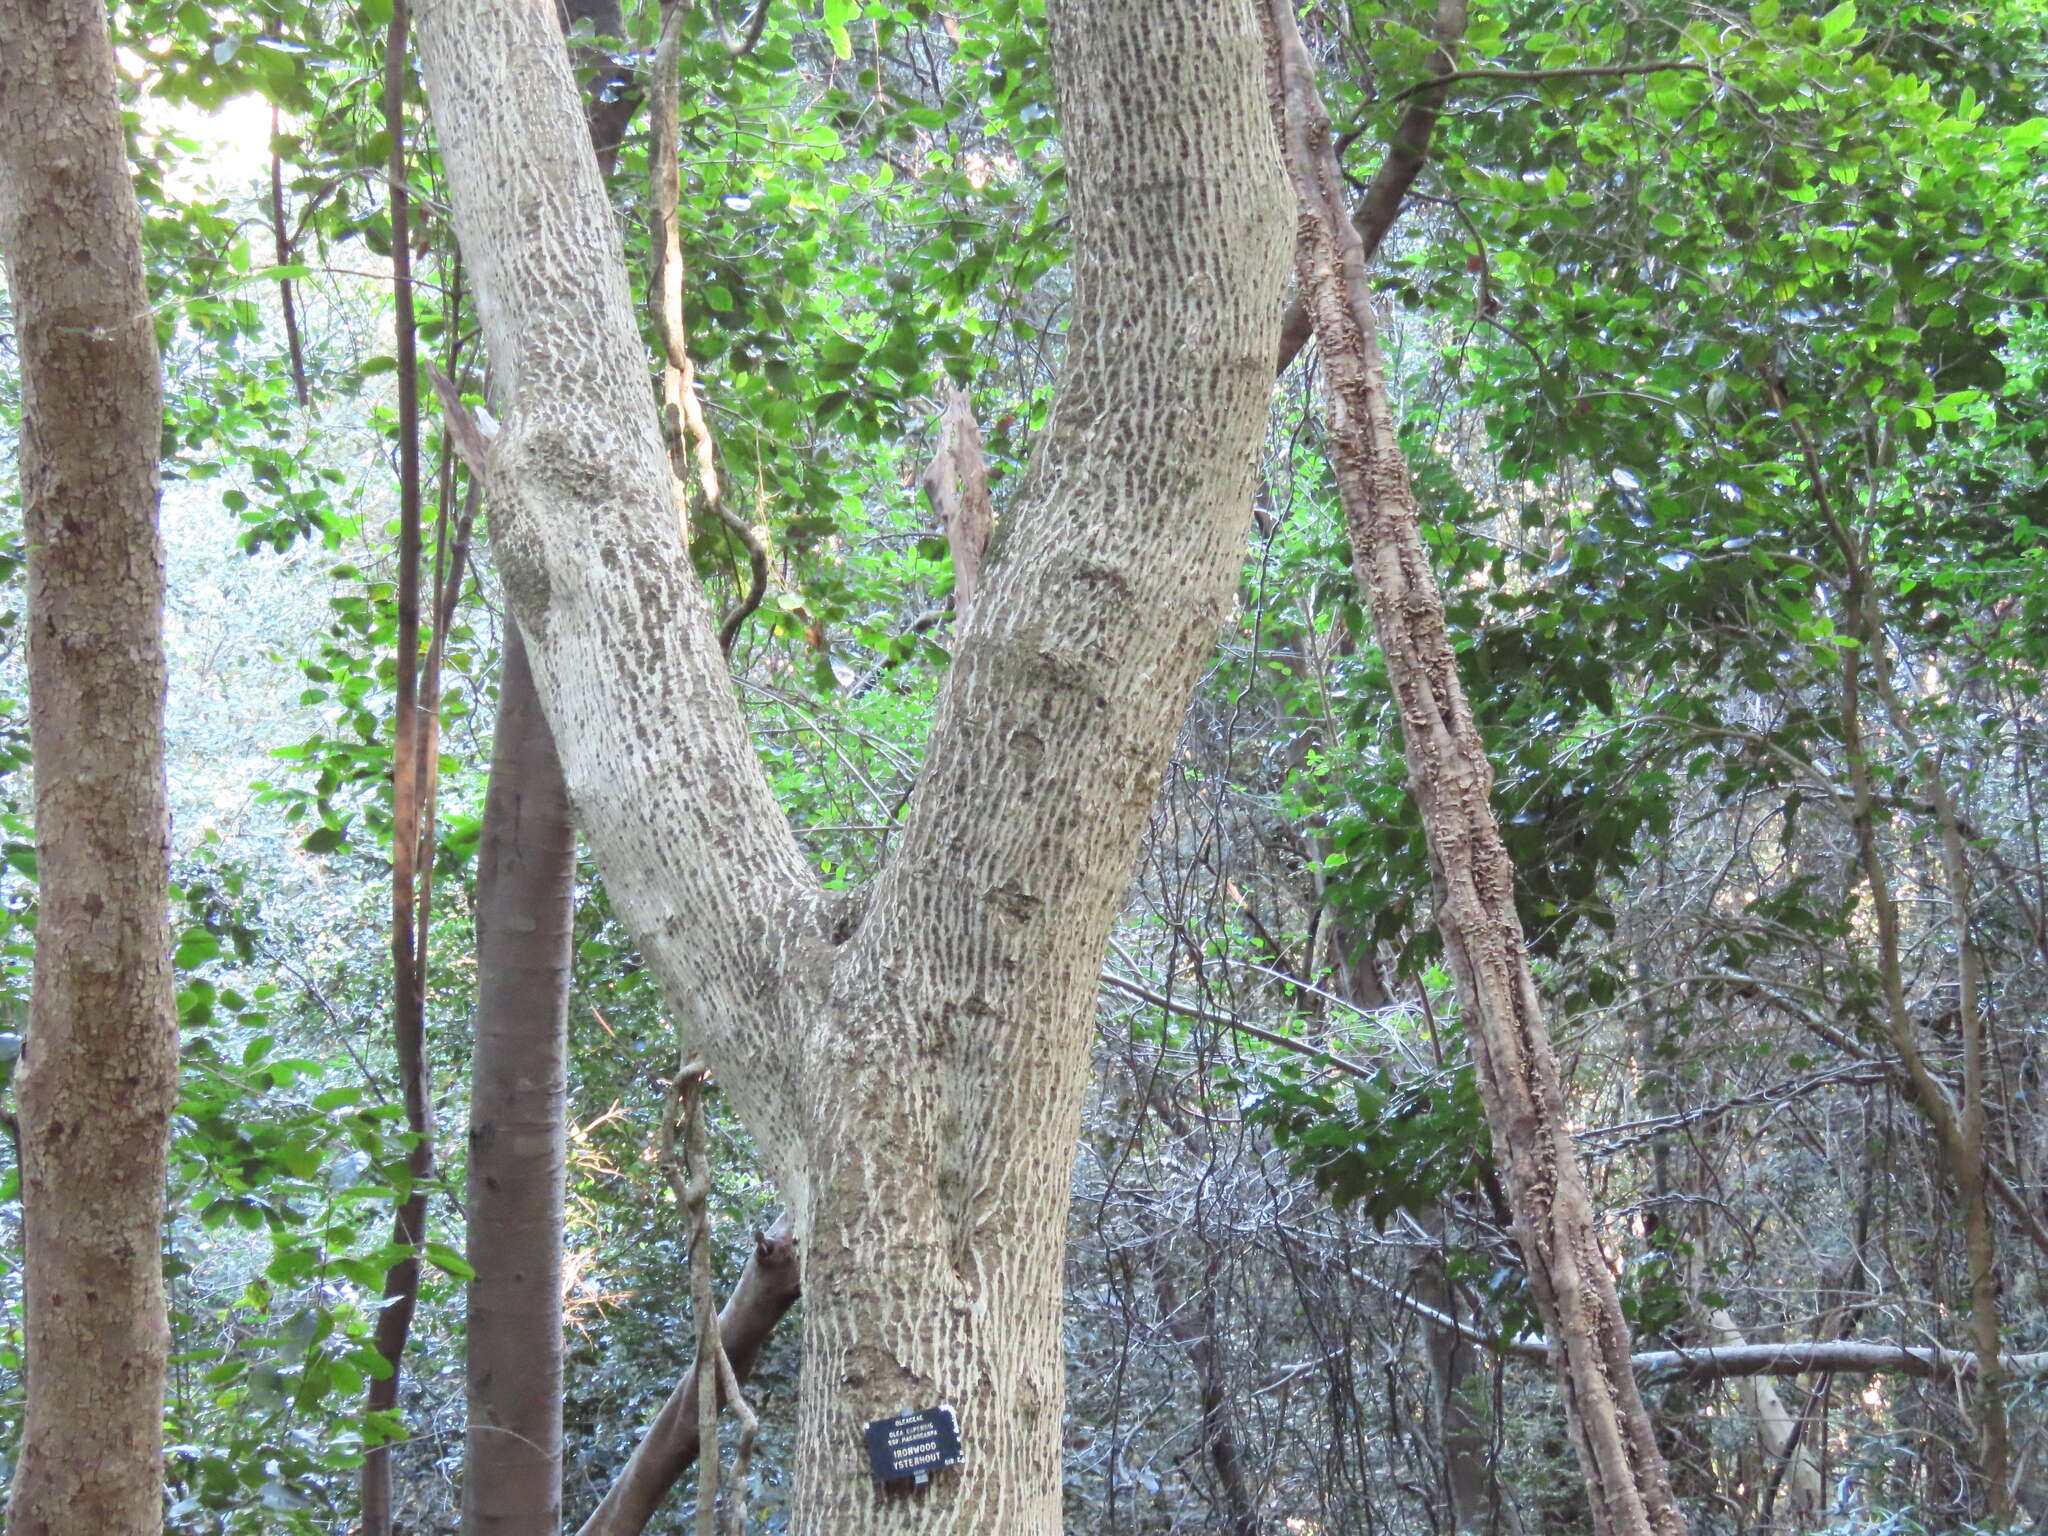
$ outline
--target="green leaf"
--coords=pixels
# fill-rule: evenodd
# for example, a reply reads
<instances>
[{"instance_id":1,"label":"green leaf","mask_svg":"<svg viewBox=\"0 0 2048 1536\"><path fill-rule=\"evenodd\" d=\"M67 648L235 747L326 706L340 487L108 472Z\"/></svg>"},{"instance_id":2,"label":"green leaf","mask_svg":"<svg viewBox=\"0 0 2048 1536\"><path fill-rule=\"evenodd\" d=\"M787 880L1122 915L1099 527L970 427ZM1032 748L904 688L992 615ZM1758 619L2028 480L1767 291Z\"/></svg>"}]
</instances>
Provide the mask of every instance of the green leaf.
<instances>
[{"instance_id":1,"label":"green leaf","mask_svg":"<svg viewBox=\"0 0 2048 1536\"><path fill-rule=\"evenodd\" d=\"M2005 130L2004 141L2008 150L2023 150L2032 149L2048 139L2048 117L2036 117L2014 125Z\"/></svg>"},{"instance_id":2,"label":"green leaf","mask_svg":"<svg viewBox=\"0 0 2048 1536\"><path fill-rule=\"evenodd\" d=\"M429 1241L424 1245L423 1252L425 1259L436 1268L459 1281L469 1281L475 1279L475 1270L468 1263L464 1257L446 1244Z\"/></svg>"}]
</instances>

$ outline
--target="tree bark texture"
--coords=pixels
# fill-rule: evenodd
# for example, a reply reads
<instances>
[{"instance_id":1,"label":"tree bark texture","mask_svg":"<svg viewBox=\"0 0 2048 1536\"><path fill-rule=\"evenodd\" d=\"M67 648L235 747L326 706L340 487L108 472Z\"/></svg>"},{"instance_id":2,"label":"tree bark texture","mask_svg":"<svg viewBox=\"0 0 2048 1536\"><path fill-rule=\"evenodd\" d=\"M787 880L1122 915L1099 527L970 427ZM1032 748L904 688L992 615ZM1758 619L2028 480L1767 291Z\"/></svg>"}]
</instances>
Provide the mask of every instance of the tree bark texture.
<instances>
[{"instance_id":1,"label":"tree bark texture","mask_svg":"<svg viewBox=\"0 0 2048 1536\"><path fill-rule=\"evenodd\" d=\"M26 0L0 7L0 238L13 305L25 408L20 450L28 574L29 684L40 895L30 1023L18 1091L24 1202L27 1406L6 1524L22 1536L86 1532L118 1536L161 1530L163 1386L168 1333L159 1256L168 1129L176 1099L178 1047L167 930L167 819L163 748L163 557L157 526L161 408L159 368L105 11L96 0Z\"/></svg>"},{"instance_id":2,"label":"tree bark texture","mask_svg":"<svg viewBox=\"0 0 2048 1536\"><path fill-rule=\"evenodd\" d=\"M460 237L508 410L486 456L495 545L579 814L618 910L788 1196L802 1247L807 1319L793 1528L800 1536L1061 1530L1060 1253L1100 960L1163 762L1241 565L1286 257L1286 210L1260 91L1260 37L1248 0L1067 0L1049 7L1072 197L1075 292L1063 385L1025 488L984 568L895 858L856 905L819 887L754 757L679 526L619 245L552 18L520 0L421 6L422 52ZM942 1402L957 1409L968 1460L919 1490L877 1487L861 1446L865 1422Z\"/></svg>"},{"instance_id":3,"label":"tree bark texture","mask_svg":"<svg viewBox=\"0 0 2048 1536\"><path fill-rule=\"evenodd\" d=\"M466 1347L467 1409L463 1496L464 1536L555 1536L561 1527L563 1346L562 1312L569 994L572 971L576 840L563 773L515 621L506 623L490 773L480 836L477 957L479 979L470 1100L470 1154L466 1198L470 1282ZM631 76L593 47L580 62L596 71L585 97L589 134L602 175L608 175L640 94ZM598 37L622 31L618 0L567 0L563 21L587 20Z\"/></svg>"},{"instance_id":4,"label":"tree bark texture","mask_svg":"<svg viewBox=\"0 0 2048 1536\"><path fill-rule=\"evenodd\" d=\"M1356 578L1370 609L1400 710L1410 781L1429 844L1437 918L1475 1058L1479 1084L1538 1308L1550 1337L1567 1415L1601 1536L1675 1536L1685 1528L1631 1370L1631 1344L1566 1119L1562 1086L1514 903L1514 873L1490 806L1492 772L1458 675L1439 588L1422 540L1409 473L1395 432L1360 241L1344 211L1342 179L1290 0L1266 0L1273 51L1273 107L1300 213L1298 283L1307 299L1325 370L1332 464L1352 544Z\"/></svg>"},{"instance_id":5,"label":"tree bark texture","mask_svg":"<svg viewBox=\"0 0 2048 1536\"><path fill-rule=\"evenodd\" d=\"M1448 82L1422 88L1411 97L1388 142L1379 168L1352 211L1351 221L1361 243L1361 262L1369 265L1402 212L1408 194L1427 163L1431 143L1449 86ZM1425 65L1428 77L1449 76L1456 68L1456 54L1468 26L1468 0L1439 0L1431 32L1436 45ZM1284 373L1314 333L1307 297L1298 291L1288 304L1282 320L1277 372Z\"/></svg>"},{"instance_id":6,"label":"tree bark texture","mask_svg":"<svg viewBox=\"0 0 2048 1536\"><path fill-rule=\"evenodd\" d=\"M478 866L477 1001L467 1195L469 1265L467 1372L469 1406L463 1491L463 1528L477 1536L555 1536L561 1520L562 1271L568 990L573 933L576 842L559 763L535 694L518 630L508 623Z\"/></svg>"},{"instance_id":7,"label":"tree bark texture","mask_svg":"<svg viewBox=\"0 0 2048 1536\"><path fill-rule=\"evenodd\" d=\"M696 1460L700 1450L698 1364L693 1362L661 1409L601 1503L580 1528L577 1536L640 1536L672 1488ZM754 1251L717 1318L722 1345L736 1381L747 1381L769 1336L800 1295L800 1270L797 1246L786 1219L757 1237Z\"/></svg>"}]
</instances>

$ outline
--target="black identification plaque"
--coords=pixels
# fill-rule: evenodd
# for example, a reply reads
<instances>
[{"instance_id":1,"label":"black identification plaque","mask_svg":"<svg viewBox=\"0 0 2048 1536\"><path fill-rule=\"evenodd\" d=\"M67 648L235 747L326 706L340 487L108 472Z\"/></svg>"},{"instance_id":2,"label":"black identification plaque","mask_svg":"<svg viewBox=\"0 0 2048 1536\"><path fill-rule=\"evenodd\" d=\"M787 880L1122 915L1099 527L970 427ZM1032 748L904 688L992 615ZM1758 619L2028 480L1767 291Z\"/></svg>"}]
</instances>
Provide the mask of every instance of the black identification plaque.
<instances>
[{"instance_id":1,"label":"black identification plaque","mask_svg":"<svg viewBox=\"0 0 2048 1536\"><path fill-rule=\"evenodd\" d=\"M933 1470L958 1465L963 1457L954 1409L944 1406L868 1423L864 1435L874 1477L881 1483L912 1481L922 1485Z\"/></svg>"}]
</instances>

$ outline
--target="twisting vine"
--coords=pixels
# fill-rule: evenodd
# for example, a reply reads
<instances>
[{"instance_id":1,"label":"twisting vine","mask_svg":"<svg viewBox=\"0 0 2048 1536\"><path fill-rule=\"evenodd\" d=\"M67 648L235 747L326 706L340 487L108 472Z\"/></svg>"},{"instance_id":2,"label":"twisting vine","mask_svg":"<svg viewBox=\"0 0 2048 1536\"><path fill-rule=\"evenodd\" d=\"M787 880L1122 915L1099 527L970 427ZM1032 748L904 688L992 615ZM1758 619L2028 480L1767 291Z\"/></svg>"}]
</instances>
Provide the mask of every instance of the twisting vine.
<instances>
[{"instance_id":1,"label":"twisting vine","mask_svg":"<svg viewBox=\"0 0 2048 1536\"><path fill-rule=\"evenodd\" d=\"M729 658L741 626L761 606L768 579L767 549L752 527L726 504L717 471L715 445L696 387L694 366L688 354L683 307L683 269L678 221L680 190L678 63L688 0L662 0L662 25L654 62L652 188L656 215L653 306L663 358L663 414L677 507L688 507L691 462L704 509L717 520L746 552L749 570L746 592L719 623L719 642Z\"/></svg>"},{"instance_id":2,"label":"twisting vine","mask_svg":"<svg viewBox=\"0 0 2048 1536\"><path fill-rule=\"evenodd\" d=\"M684 1063L670 1085L659 1133L659 1160L687 1224L687 1245L693 1313L697 1328L696 1359L699 1450L695 1536L742 1536L746 1529L749 1469L759 1419L746 1401L723 1344L712 1288L709 1205L712 1174L703 1104L710 1077L702 1061L692 1058ZM721 1402L731 1407L739 1426L723 1517L719 1517L720 1454L717 1419Z\"/></svg>"}]
</instances>

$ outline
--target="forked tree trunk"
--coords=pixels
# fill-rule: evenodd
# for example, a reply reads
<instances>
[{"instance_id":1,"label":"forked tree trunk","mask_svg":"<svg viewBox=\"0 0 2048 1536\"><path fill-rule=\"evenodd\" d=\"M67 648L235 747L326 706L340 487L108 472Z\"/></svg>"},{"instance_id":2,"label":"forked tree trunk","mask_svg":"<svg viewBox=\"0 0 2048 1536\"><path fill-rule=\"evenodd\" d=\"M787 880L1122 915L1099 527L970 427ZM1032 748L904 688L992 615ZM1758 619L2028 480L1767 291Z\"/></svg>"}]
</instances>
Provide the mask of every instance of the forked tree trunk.
<instances>
[{"instance_id":1,"label":"forked tree trunk","mask_svg":"<svg viewBox=\"0 0 2048 1536\"><path fill-rule=\"evenodd\" d=\"M1026 487L984 569L896 855L857 909L819 887L754 756L679 527L618 241L550 13L523 0L421 6L421 49L456 218L507 410L485 453L495 544L575 802L616 906L788 1196L802 1246L807 1337L797 1430L796 1536L990 1532L1050 1536L1061 1530L1059 1309L1063 1232L1100 959L1165 757L1241 565L1286 255L1287 220L1260 88L1260 41L1250 0L1057 0L1050 8L1072 203L1075 293L1063 386ZM942 1403L955 1407L969 1457L924 1489L876 1487L861 1442L867 1421Z\"/></svg>"},{"instance_id":2,"label":"forked tree trunk","mask_svg":"<svg viewBox=\"0 0 2048 1536\"><path fill-rule=\"evenodd\" d=\"M168 1333L159 1257L167 1143L177 1088L177 1039L167 933L167 822L163 748L163 558L157 527L161 401L157 355L105 10L98 0L21 0L0 7L0 238L14 310L25 409L20 444L28 591L28 665L40 894L30 1022L18 1091L24 1208L27 1402L6 1527L20 1536L132 1536L161 1529L163 1388Z\"/></svg>"},{"instance_id":3,"label":"forked tree trunk","mask_svg":"<svg viewBox=\"0 0 2048 1536\"><path fill-rule=\"evenodd\" d=\"M1420 531L1410 477L1394 428L1360 242L1342 205L1343 183L1290 0L1265 0L1272 50L1273 108L1301 218L1297 276L1320 344L1327 391L1332 464L1352 543L1356 578L1370 609L1399 707L1410 781L1429 845L1437 919L1474 1052L1479 1085L1538 1308L1548 1335L1599 1536L1675 1536L1685 1528L1631 1370L1629 1333L1595 1229L1593 1206L1572 1143L1561 1083L1514 903L1514 873L1490 806L1492 772L1457 672L1441 595Z\"/></svg>"}]
</instances>

